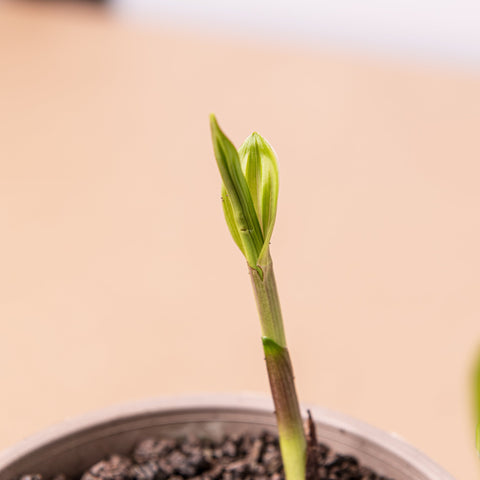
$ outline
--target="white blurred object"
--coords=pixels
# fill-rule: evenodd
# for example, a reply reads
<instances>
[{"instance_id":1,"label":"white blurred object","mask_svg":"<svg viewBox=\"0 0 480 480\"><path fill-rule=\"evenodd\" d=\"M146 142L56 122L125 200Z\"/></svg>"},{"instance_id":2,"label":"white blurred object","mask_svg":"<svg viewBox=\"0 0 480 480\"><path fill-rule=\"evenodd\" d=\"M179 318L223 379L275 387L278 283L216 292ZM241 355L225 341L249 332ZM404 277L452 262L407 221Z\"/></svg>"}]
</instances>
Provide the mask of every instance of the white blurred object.
<instances>
[{"instance_id":1,"label":"white blurred object","mask_svg":"<svg viewBox=\"0 0 480 480\"><path fill-rule=\"evenodd\" d=\"M480 0L401 0L397 1L375 0L344 0L336 1L314 0L152 0L116 0L112 3L120 13L138 18L159 21L169 25L207 29L214 32L229 33L255 39L262 38L283 43L316 46L330 45L370 51L382 54L393 54L428 60L454 62L480 68Z\"/></svg>"}]
</instances>

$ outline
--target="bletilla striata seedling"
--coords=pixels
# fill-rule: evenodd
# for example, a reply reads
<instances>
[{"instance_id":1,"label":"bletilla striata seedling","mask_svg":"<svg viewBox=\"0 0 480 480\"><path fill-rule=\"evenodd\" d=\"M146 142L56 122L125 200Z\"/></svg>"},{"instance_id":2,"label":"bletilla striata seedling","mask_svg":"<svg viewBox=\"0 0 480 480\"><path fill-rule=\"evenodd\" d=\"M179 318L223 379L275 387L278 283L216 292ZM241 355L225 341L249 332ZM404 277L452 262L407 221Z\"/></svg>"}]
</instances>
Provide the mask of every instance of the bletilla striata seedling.
<instances>
[{"instance_id":1,"label":"bletilla striata seedling","mask_svg":"<svg viewBox=\"0 0 480 480\"><path fill-rule=\"evenodd\" d=\"M216 159L223 183L222 190L223 209L228 227L234 240L246 259L251 277L261 324L263 345L268 375L273 398L275 405L281 451L287 480L304 480L306 468L306 441L294 381L293 372L287 348L280 306L269 247L276 216L278 193L278 171L275 153L266 140L256 133L249 136L238 151L220 129L213 114L210 119L213 145Z\"/></svg>"}]
</instances>

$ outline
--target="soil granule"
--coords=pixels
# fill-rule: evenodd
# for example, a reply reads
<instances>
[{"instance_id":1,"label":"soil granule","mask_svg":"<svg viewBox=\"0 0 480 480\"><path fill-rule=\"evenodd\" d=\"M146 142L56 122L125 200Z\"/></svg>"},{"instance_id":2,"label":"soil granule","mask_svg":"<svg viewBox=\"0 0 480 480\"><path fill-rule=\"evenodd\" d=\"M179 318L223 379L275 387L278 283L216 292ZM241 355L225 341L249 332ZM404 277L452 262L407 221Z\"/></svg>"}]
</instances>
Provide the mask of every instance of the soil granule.
<instances>
[{"instance_id":1,"label":"soil granule","mask_svg":"<svg viewBox=\"0 0 480 480\"><path fill-rule=\"evenodd\" d=\"M130 457L114 454L92 466L77 479L68 479L63 475L59 474L51 480L231 480L284 480L283 468L277 436L265 432L260 435L254 436L249 434L225 436L221 442L193 437L188 437L180 441L169 439L146 439L137 446ZM354 457L337 454L324 445L315 442L314 455L309 454L310 477L316 477L316 480L393 480L377 474L366 466L361 466ZM20 480L42 480L41 475L23 475Z\"/></svg>"}]
</instances>

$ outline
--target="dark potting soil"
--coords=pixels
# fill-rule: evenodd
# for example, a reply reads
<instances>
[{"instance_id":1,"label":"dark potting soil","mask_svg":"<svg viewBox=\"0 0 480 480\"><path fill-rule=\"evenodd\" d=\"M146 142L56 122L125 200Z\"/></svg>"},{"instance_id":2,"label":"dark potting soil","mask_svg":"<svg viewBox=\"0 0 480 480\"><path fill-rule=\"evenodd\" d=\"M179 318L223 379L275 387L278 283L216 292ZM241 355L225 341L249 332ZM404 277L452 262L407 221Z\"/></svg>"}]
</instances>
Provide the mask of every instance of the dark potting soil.
<instances>
[{"instance_id":1,"label":"dark potting soil","mask_svg":"<svg viewBox=\"0 0 480 480\"><path fill-rule=\"evenodd\" d=\"M206 439L186 438L181 441L149 438L141 442L128 457L115 454L93 465L78 479L68 479L59 473L53 480L228 480L285 480L277 436L267 433L263 433L257 436L246 435L227 435L220 443ZM307 468L310 478L314 477L318 480L391 480L377 474L366 466L362 466L354 457L337 454L324 445L309 441L310 452ZM19 480L42 480L41 475L25 475Z\"/></svg>"}]
</instances>

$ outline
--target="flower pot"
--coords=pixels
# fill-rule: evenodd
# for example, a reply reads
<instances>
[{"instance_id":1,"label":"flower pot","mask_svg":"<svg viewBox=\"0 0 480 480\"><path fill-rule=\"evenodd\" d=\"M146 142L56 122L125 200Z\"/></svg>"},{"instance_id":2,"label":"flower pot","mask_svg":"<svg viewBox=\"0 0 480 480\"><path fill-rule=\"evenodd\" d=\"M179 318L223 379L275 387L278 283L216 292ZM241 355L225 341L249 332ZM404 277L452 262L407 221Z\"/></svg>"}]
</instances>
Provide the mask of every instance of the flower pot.
<instances>
[{"instance_id":1,"label":"flower pot","mask_svg":"<svg viewBox=\"0 0 480 480\"><path fill-rule=\"evenodd\" d=\"M205 395L151 400L110 408L72 420L66 421L22 442L0 454L0 480L13 480L26 473L40 473L47 479L61 471L71 478L77 476L90 466L111 453L128 454L140 440L150 436L180 437L189 434L219 438L225 433L271 431L276 430L273 406L269 399L244 394L240 395ZM363 464L373 469L378 473L399 480L453 480L452 476L422 454L398 438L346 416L313 406L311 410L316 423L319 440L338 452L355 456Z\"/></svg>"}]
</instances>

